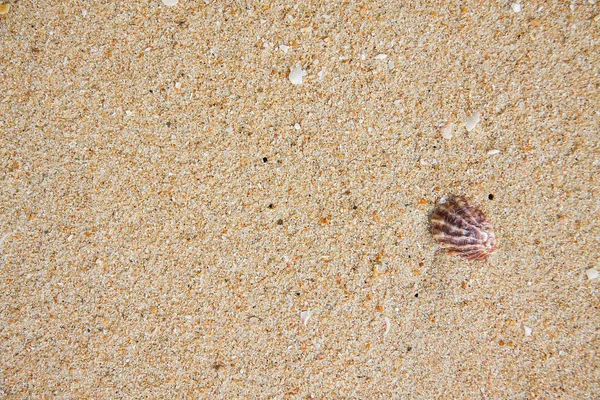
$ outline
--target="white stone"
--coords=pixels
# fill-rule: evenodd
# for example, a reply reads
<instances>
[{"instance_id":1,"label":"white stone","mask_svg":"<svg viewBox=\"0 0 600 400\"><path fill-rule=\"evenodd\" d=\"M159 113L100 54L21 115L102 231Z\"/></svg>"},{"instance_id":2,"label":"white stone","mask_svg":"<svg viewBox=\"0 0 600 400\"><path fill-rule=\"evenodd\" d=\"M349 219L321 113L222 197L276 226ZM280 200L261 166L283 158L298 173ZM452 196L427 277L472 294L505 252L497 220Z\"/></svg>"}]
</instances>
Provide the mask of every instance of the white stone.
<instances>
[{"instance_id":1,"label":"white stone","mask_svg":"<svg viewBox=\"0 0 600 400\"><path fill-rule=\"evenodd\" d=\"M178 0L162 0L163 4L166 6L174 6L178 4Z\"/></svg>"},{"instance_id":2,"label":"white stone","mask_svg":"<svg viewBox=\"0 0 600 400\"><path fill-rule=\"evenodd\" d=\"M375 59L378 60L384 60L388 58L387 54L379 54L375 56Z\"/></svg>"},{"instance_id":3,"label":"white stone","mask_svg":"<svg viewBox=\"0 0 600 400\"><path fill-rule=\"evenodd\" d=\"M595 268L591 268L585 271L588 278L589 280L597 279L599 275L599 273Z\"/></svg>"},{"instance_id":4,"label":"white stone","mask_svg":"<svg viewBox=\"0 0 600 400\"><path fill-rule=\"evenodd\" d=\"M531 336L532 334L532 328L528 327L529 326L524 326L525 337L526 336Z\"/></svg>"},{"instance_id":5,"label":"white stone","mask_svg":"<svg viewBox=\"0 0 600 400\"><path fill-rule=\"evenodd\" d=\"M517 2L515 2L511 4L511 6L512 10L516 13L519 13L521 10L521 4Z\"/></svg>"}]
</instances>

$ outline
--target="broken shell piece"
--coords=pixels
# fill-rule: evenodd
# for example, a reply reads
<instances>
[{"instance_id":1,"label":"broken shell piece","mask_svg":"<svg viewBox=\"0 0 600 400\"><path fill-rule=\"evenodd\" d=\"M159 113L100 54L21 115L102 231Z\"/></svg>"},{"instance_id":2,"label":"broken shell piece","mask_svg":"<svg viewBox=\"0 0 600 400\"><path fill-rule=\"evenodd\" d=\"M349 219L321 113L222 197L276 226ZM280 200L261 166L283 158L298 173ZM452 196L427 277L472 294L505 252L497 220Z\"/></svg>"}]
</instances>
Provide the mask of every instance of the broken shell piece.
<instances>
[{"instance_id":1,"label":"broken shell piece","mask_svg":"<svg viewBox=\"0 0 600 400\"><path fill-rule=\"evenodd\" d=\"M8 13L10 9L10 4L0 4L0 15L4 15Z\"/></svg>"},{"instance_id":2,"label":"broken shell piece","mask_svg":"<svg viewBox=\"0 0 600 400\"><path fill-rule=\"evenodd\" d=\"M439 129L439 132L442 137L446 139L451 139L452 137L454 127L454 123L450 122L448 122Z\"/></svg>"},{"instance_id":3,"label":"broken shell piece","mask_svg":"<svg viewBox=\"0 0 600 400\"><path fill-rule=\"evenodd\" d=\"M468 132L472 131L480 121L481 116L481 112L476 111L471 114L471 115L465 122L465 126Z\"/></svg>"},{"instance_id":4,"label":"broken shell piece","mask_svg":"<svg viewBox=\"0 0 600 400\"><path fill-rule=\"evenodd\" d=\"M501 151L497 149L492 149L494 150L489 150L487 153L487 155L496 155L501 153Z\"/></svg>"},{"instance_id":5,"label":"broken shell piece","mask_svg":"<svg viewBox=\"0 0 600 400\"><path fill-rule=\"evenodd\" d=\"M588 279L592 280L598 278L599 274L599 273L596 269L592 268L591 268L587 270L586 269L586 274L588 278Z\"/></svg>"},{"instance_id":6,"label":"broken shell piece","mask_svg":"<svg viewBox=\"0 0 600 400\"><path fill-rule=\"evenodd\" d=\"M452 255L457 255L472 260L484 259L496 250L496 239L492 225L480 209L468 203L465 197L459 196L448 199L445 203L438 206L431 216L431 231L435 240Z\"/></svg>"},{"instance_id":7,"label":"broken shell piece","mask_svg":"<svg viewBox=\"0 0 600 400\"><path fill-rule=\"evenodd\" d=\"M532 328L528 327L529 326L524 326L525 337L526 336L531 336L532 334Z\"/></svg>"},{"instance_id":8,"label":"broken shell piece","mask_svg":"<svg viewBox=\"0 0 600 400\"><path fill-rule=\"evenodd\" d=\"M309 319L310 319L311 315L312 314L310 310L306 310L308 311L302 311L300 315L302 324L305 326L306 326Z\"/></svg>"},{"instance_id":9,"label":"broken shell piece","mask_svg":"<svg viewBox=\"0 0 600 400\"><path fill-rule=\"evenodd\" d=\"M388 317L384 317L385 327L384 335L387 335L389 333L391 326L391 322L389 318Z\"/></svg>"},{"instance_id":10,"label":"broken shell piece","mask_svg":"<svg viewBox=\"0 0 600 400\"><path fill-rule=\"evenodd\" d=\"M521 4L517 2L515 2L511 4L511 7L514 12L517 13L521 11Z\"/></svg>"},{"instance_id":11,"label":"broken shell piece","mask_svg":"<svg viewBox=\"0 0 600 400\"><path fill-rule=\"evenodd\" d=\"M163 4L166 6L174 6L178 4L178 0L162 0Z\"/></svg>"},{"instance_id":12,"label":"broken shell piece","mask_svg":"<svg viewBox=\"0 0 600 400\"><path fill-rule=\"evenodd\" d=\"M306 70L304 72L299 64L298 64L290 69L289 79L292 84L297 85L301 85L303 82L303 78L306 74Z\"/></svg>"}]
</instances>

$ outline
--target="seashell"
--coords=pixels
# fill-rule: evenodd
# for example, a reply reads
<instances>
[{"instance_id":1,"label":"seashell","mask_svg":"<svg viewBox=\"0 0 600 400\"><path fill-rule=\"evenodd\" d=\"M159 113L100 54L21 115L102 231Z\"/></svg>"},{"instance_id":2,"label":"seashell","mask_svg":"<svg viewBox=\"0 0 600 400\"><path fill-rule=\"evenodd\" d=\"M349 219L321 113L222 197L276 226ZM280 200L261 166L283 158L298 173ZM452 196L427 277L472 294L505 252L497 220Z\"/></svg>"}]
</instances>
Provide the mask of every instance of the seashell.
<instances>
[{"instance_id":1,"label":"seashell","mask_svg":"<svg viewBox=\"0 0 600 400\"><path fill-rule=\"evenodd\" d=\"M484 259L496 250L496 238L491 224L480 209L468 203L464 196L457 196L449 199L434 210L431 216L431 231L435 240L452 255L457 255L472 260Z\"/></svg>"}]
</instances>

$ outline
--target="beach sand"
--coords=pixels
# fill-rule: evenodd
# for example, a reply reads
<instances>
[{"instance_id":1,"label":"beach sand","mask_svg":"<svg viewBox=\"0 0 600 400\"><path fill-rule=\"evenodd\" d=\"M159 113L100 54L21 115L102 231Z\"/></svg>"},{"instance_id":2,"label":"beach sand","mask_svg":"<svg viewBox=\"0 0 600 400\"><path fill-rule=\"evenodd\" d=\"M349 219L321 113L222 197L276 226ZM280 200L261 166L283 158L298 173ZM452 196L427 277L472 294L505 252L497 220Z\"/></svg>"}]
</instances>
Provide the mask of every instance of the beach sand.
<instances>
[{"instance_id":1,"label":"beach sand","mask_svg":"<svg viewBox=\"0 0 600 400\"><path fill-rule=\"evenodd\" d=\"M170 8L158 0L117 2L13 0L0 25L0 398L28 398L393 399L594 399L600 397L600 279L589 279L585 271L600 267L600 6L596 1L522 1L519 13L506 1L413 1L318 2L182 1ZM442 252L429 233L429 215L442 198L451 194L465 195L480 206L495 227L499 250L485 261L466 261ZM305 72L301 84L293 85L288 76L295 65ZM482 116L472 131L465 130L466 119L477 111ZM440 127L455 123L451 138L441 137Z\"/></svg>"}]
</instances>

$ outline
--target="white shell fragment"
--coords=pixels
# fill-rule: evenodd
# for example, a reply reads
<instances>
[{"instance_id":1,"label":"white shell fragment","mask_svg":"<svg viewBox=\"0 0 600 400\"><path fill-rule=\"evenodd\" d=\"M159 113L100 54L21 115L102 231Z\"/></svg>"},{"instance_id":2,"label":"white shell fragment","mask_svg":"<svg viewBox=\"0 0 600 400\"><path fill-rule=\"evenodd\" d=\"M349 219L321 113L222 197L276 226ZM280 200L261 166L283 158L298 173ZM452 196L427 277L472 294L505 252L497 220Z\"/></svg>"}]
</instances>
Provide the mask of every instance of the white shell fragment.
<instances>
[{"instance_id":1,"label":"white shell fragment","mask_svg":"<svg viewBox=\"0 0 600 400\"><path fill-rule=\"evenodd\" d=\"M375 59L378 60L384 60L388 58L387 54L379 54L375 56Z\"/></svg>"},{"instance_id":2,"label":"white shell fragment","mask_svg":"<svg viewBox=\"0 0 600 400\"><path fill-rule=\"evenodd\" d=\"M312 312L309 310L305 311L302 311L300 315L301 321L304 326L306 326L309 319L310 319Z\"/></svg>"},{"instance_id":3,"label":"white shell fragment","mask_svg":"<svg viewBox=\"0 0 600 400\"><path fill-rule=\"evenodd\" d=\"M385 328L384 335L387 335L389 332L391 327L391 323L389 318L388 317L384 317L385 324Z\"/></svg>"},{"instance_id":4,"label":"white shell fragment","mask_svg":"<svg viewBox=\"0 0 600 400\"><path fill-rule=\"evenodd\" d=\"M481 116L481 112L475 111L469 116L465 122L465 128L466 128L468 132L472 131L480 121Z\"/></svg>"},{"instance_id":5,"label":"white shell fragment","mask_svg":"<svg viewBox=\"0 0 600 400\"><path fill-rule=\"evenodd\" d=\"M531 336L532 334L532 328L528 327L529 326L524 326L525 337L526 336Z\"/></svg>"},{"instance_id":6,"label":"white shell fragment","mask_svg":"<svg viewBox=\"0 0 600 400\"><path fill-rule=\"evenodd\" d=\"M515 2L511 4L511 6L512 10L516 13L519 13L521 10L521 4L517 2Z\"/></svg>"},{"instance_id":7,"label":"white shell fragment","mask_svg":"<svg viewBox=\"0 0 600 400\"><path fill-rule=\"evenodd\" d=\"M439 129L439 132L441 136L445 139L451 139L453 134L454 124L455 123L449 122L448 122Z\"/></svg>"},{"instance_id":8,"label":"white shell fragment","mask_svg":"<svg viewBox=\"0 0 600 400\"><path fill-rule=\"evenodd\" d=\"M0 15L4 15L8 13L10 9L10 4L6 3L2 4L0 4Z\"/></svg>"},{"instance_id":9,"label":"white shell fragment","mask_svg":"<svg viewBox=\"0 0 600 400\"><path fill-rule=\"evenodd\" d=\"M291 46L289 46L282 44L280 46L279 44L279 49L285 53L287 53L289 51L290 47Z\"/></svg>"},{"instance_id":10,"label":"white shell fragment","mask_svg":"<svg viewBox=\"0 0 600 400\"><path fill-rule=\"evenodd\" d=\"M292 84L297 85L301 85L303 82L303 78L306 74L306 71L303 71L300 65L296 65L290 69L289 79Z\"/></svg>"},{"instance_id":11,"label":"white shell fragment","mask_svg":"<svg viewBox=\"0 0 600 400\"><path fill-rule=\"evenodd\" d=\"M597 279L599 275L599 273L595 268L591 268L585 271L588 278L589 280Z\"/></svg>"},{"instance_id":12,"label":"white shell fragment","mask_svg":"<svg viewBox=\"0 0 600 400\"><path fill-rule=\"evenodd\" d=\"M162 0L163 4L166 6L174 6L178 4L178 0Z\"/></svg>"},{"instance_id":13,"label":"white shell fragment","mask_svg":"<svg viewBox=\"0 0 600 400\"><path fill-rule=\"evenodd\" d=\"M497 149L492 149L494 150L489 150L487 153L487 155L496 155L501 153L501 151Z\"/></svg>"}]
</instances>

